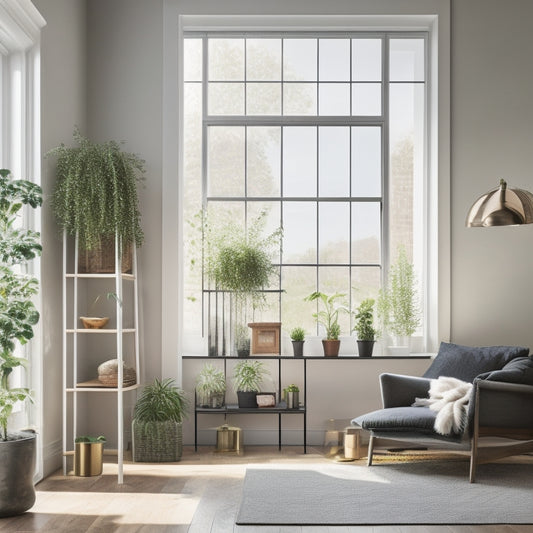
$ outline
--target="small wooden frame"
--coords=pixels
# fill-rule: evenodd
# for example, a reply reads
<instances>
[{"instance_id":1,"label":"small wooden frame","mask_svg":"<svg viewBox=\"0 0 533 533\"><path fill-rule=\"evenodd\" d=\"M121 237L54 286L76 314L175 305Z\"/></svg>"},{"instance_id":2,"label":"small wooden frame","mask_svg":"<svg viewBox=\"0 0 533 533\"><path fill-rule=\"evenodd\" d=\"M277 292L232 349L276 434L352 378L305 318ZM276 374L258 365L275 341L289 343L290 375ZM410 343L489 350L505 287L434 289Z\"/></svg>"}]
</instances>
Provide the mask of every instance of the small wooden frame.
<instances>
[{"instance_id":1,"label":"small wooden frame","mask_svg":"<svg viewBox=\"0 0 533 533\"><path fill-rule=\"evenodd\" d=\"M255 323L248 323L248 325L252 330L251 355L258 354L265 354L280 355L280 346L281 322L259 322Z\"/></svg>"}]
</instances>

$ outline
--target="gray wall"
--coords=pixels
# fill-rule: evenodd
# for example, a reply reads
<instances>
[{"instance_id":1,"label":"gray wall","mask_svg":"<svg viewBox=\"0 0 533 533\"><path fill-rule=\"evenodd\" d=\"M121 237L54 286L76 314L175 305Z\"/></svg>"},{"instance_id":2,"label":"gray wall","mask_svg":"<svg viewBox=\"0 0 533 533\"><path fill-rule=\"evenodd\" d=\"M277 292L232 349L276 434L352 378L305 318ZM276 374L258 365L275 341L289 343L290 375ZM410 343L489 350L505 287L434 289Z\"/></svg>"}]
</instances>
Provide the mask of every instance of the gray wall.
<instances>
[{"instance_id":1,"label":"gray wall","mask_svg":"<svg viewBox=\"0 0 533 533\"><path fill-rule=\"evenodd\" d=\"M467 344L522 344L533 347L533 330L529 316L533 259L533 226L517 228L465 229L465 214L475 198L497 184L499 177L506 177L510 184L531 190L533 107L531 100L533 42L529 28L533 15L531 0L452 0L452 87L451 306L451 341ZM161 311L166 292L161 279L161 248L177 246L174 242L161 243L162 168L163 0L87 0L87 26L84 25L84 2L71 0L34 0L49 24L43 32L43 150L70 139L73 123L85 126L88 134L98 140L126 139L128 149L142 155L147 160L147 183L140 197L147 243L140 250L144 345L145 380L161 374ZM60 439L60 278L59 247L46 207L42 226L45 251L43 259L45 347L45 444ZM371 10L375 1L267 1L247 1L248 12L332 13L343 14L361 8ZM201 8L219 12L238 8L240 1L175 1L191 14ZM50 176L44 171L45 190L50 184ZM363 382L359 394L367 394ZM88 44L85 56L85 30Z\"/></svg>"},{"instance_id":2,"label":"gray wall","mask_svg":"<svg viewBox=\"0 0 533 533\"><path fill-rule=\"evenodd\" d=\"M41 47L41 141L43 154L62 142L69 144L75 124L83 131L86 125L87 92L86 87L86 0L35 0L35 5L48 23L42 30ZM42 317L43 343L43 422L42 435L43 441L44 475L48 474L60 466L61 458L62 414L62 320L61 237L51 214L48 201L55 179L51 161L43 160L42 181L45 202L42 211L42 242L43 246L41 291L43 304Z\"/></svg>"},{"instance_id":3,"label":"gray wall","mask_svg":"<svg viewBox=\"0 0 533 533\"><path fill-rule=\"evenodd\" d=\"M506 178L510 186L533 190L532 154L533 126L533 105L531 94L533 82L531 22L533 18L533 3L529 0L454 0L452 14L452 283L452 338L455 342L469 344L518 344L533 347L533 331L531 317L531 297L533 293L533 226L490 228L464 228L464 221L469 208L475 199L498 185L500 177Z\"/></svg>"}]
</instances>

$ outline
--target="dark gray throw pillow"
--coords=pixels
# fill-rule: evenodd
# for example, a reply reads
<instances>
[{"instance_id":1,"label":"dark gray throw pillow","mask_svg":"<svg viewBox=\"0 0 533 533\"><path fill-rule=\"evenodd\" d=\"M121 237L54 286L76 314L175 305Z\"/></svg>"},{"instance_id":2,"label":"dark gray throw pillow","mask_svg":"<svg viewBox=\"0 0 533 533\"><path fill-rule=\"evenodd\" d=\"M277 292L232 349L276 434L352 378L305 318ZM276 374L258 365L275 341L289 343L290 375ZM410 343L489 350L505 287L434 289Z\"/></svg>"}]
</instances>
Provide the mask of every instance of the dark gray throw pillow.
<instances>
[{"instance_id":1,"label":"dark gray throw pillow","mask_svg":"<svg viewBox=\"0 0 533 533\"><path fill-rule=\"evenodd\" d=\"M438 354L428 369L422 377L435 379L441 376L453 377L463 381L472 382L480 374L502 369L508 362L518 357L526 357L529 352L528 348L512 346L504 346L472 347L442 342L440 346Z\"/></svg>"},{"instance_id":2,"label":"dark gray throw pillow","mask_svg":"<svg viewBox=\"0 0 533 533\"><path fill-rule=\"evenodd\" d=\"M485 373L477 376L477 379L484 380L511 383L533 385L533 359L530 357L521 357L512 360L503 367L503 369Z\"/></svg>"}]
</instances>

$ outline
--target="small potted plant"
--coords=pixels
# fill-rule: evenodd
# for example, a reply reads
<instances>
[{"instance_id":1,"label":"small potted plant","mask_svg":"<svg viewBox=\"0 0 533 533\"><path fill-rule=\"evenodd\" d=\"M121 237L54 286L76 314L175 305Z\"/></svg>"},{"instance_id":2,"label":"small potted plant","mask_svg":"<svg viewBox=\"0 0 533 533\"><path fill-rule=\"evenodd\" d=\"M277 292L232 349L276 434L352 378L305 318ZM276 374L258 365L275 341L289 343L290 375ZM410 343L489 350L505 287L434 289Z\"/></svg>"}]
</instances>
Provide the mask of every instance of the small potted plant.
<instances>
[{"instance_id":1,"label":"small potted plant","mask_svg":"<svg viewBox=\"0 0 533 533\"><path fill-rule=\"evenodd\" d=\"M292 343L293 349L293 353L294 357L303 357L303 347L305 340L305 330L301 327L296 327L291 330L290 335Z\"/></svg>"},{"instance_id":2,"label":"small potted plant","mask_svg":"<svg viewBox=\"0 0 533 533\"><path fill-rule=\"evenodd\" d=\"M415 284L414 265L408 261L405 249L402 245L398 251L396 262L389 268L388 284L386 288L380 291L377 303L377 310L384 330L391 334L393 339L393 346L388 349L396 354L410 354L410 339L420 324L420 315Z\"/></svg>"},{"instance_id":3,"label":"small potted plant","mask_svg":"<svg viewBox=\"0 0 533 533\"><path fill-rule=\"evenodd\" d=\"M376 300L369 298L367 298L360 303L355 313L355 319L356 321L353 330L357 335L357 341L359 357L371 357L372 355L374 345L377 331L373 326L373 307Z\"/></svg>"},{"instance_id":4,"label":"small potted plant","mask_svg":"<svg viewBox=\"0 0 533 533\"><path fill-rule=\"evenodd\" d=\"M253 408L257 407L256 397L257 393L261 391L261 387L264 377L269 373L262 362L257 360L242 361L235 366L234 375L234 388L237 394L238 400L238 404L240 408Z\"/></svg>"},{"instance_id":5,"label":"small potted plant","mask_svg":"<svg viewBox=\"0 0 533 533\"><path fill-rule=\"evenodd\" d=\"M220 370L210 363L206 363L196 378L196 402L199 407L206 408L219 408L224 406L226 383L224 372Z\"/></svg>"},{"instance_id":6,"label":"small potted plant","mask_svg":"<svg viewBox=\"0 0 533 533\"><path fill-rule=\"evenodd\" d=\"M287 409L299 409L299 394L300 390L298 386L294 384L291 384L284 389L285 401L286 401Z\"/></svg>"},{"instance_id":7,"label":"small potted plant","mask_svg":"<svg viewBox=\"0 0 533 533\"><path fill-rule=\"evenodd\" d=\"M346 306L338 304L338 300L344 299L346 295L342 293L335 293L331 295L316 291L305 298L306 301L313 301L317 300L323 304L324 308L313 315L317 322L325 328L325 333L326 337L322 341L325 357L334 357L338 356L340 345L339 337L341 330L338 320L340 312L347 312Z\"/></svg>"},{"instance_id":8,"label":"small potted plant","mask_svg":"<svg viewBox=\"0 0 533 533\"><path fill-rule=\"evenodd\" d=\"M75 439L75 448L74 475L83 477L98 476L102 474L103 462L103 446L107 439L103 436L94 437L92 436L80 436Z\"/></svg>"},{"instance_id":9,"label":"small potted plant","mask_svg":"<svg viewBox=\"0 0 533 533\"><path fill-rule=\"evenodd\" d=\"M153 383L145 386L135 405L132 425L133 443L133 460L148 462L169 462L180 461L182 454L182 421L186 417L189 403L184 391L176 386L173 379L167 379L162 381L155 379Z\"/></svg>"}]
</instances>

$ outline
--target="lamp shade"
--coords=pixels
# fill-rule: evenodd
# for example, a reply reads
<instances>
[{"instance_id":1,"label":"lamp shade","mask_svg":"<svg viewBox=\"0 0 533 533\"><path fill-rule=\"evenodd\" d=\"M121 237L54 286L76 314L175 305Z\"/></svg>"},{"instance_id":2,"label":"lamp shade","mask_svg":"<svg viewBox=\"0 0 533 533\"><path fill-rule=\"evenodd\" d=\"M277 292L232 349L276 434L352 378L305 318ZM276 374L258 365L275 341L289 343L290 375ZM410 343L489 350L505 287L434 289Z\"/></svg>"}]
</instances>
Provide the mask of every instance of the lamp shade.
<instances>
[{"instance_id":1,"label":"lamp shade","mask_svg":"<svg viewBox=\"0 0 533 533\"><path fill-rule=\"evenodd\" d=\"M466 224L469 227L483 227L517 225L533 223L533 195L527 190L507 188L507 183L502 179L499 187L490 191L479 198L470 209L467 217Z\"/></svg>"}]
</instances>

